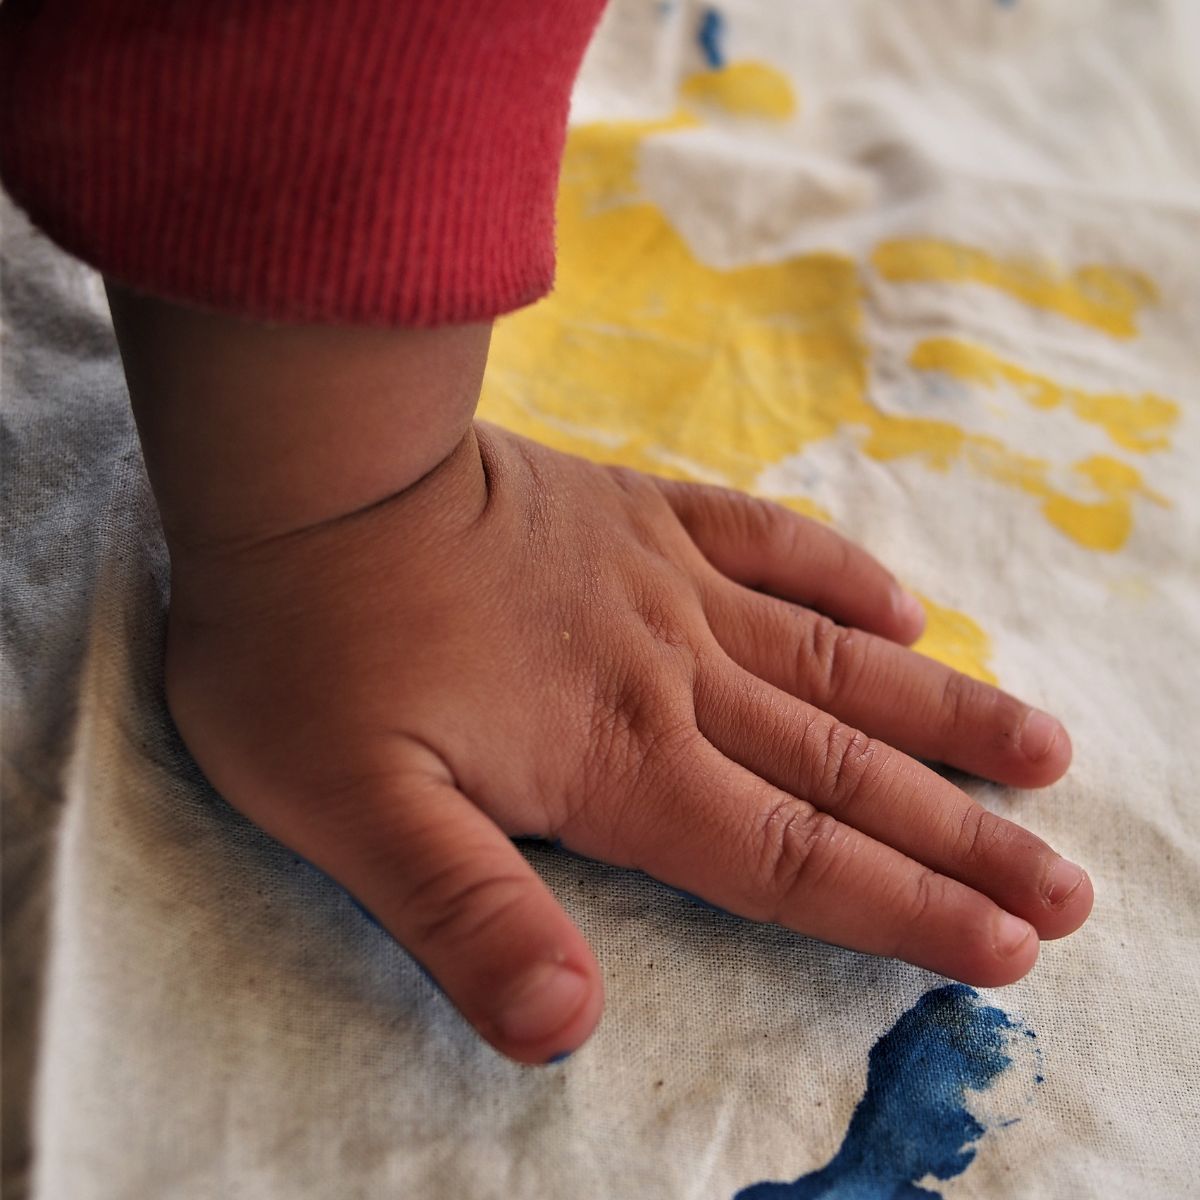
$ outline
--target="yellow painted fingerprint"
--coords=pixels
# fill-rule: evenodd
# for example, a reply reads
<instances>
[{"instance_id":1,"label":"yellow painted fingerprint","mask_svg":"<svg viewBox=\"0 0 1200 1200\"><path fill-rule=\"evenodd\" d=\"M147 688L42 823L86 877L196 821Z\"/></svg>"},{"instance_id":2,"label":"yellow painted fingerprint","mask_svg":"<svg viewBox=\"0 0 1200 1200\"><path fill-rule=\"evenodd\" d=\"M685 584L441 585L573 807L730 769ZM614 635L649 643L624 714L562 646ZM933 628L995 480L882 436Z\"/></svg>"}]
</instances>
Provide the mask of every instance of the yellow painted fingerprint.
<instances>
[{"instance_id":1,"label":"yellow painted fingerprint","mask_svg":"<svg viewBox=\"0 0 1200 1200\"><path fill-rule=\"evenodd\" d=\"M1086 265L1071 271L1046 261L997 257L977 248L932 238L909 238L881 242L872 255L872 265L886 279L893 282L975 283L1002 291L1030 306L1057 313L1117 337L1132 337L1137 333L1136 318L1140 309L1158 298L1154 283L1143 274L1117 266Z\"/></svg>"},{"instance_id":2,"label":"yellow painted fingerprint","mask_svg":"<svg viewBox=\"0 0 1200 1200\"><path fill-rule=\"evenodd\" d=\"M1073 465L1073 475L1101 499L1081 502L1070 495L1048 489L1044 495L1042 509L1047 519L1085 548L1110 552L1121 549L1132 530L1131 496L1140 496L1162 507L1168 507L1169 503L1163 496L1146 486L1140 473L1133 466L1110 456L1095 454Z\"/></svg>"},{"instance_id":3,"label":"yellow painted fingerprint","mask_svg":"<svg viewBox=\"0 0 1200 1200\"><path fill-rule=\"evenodd\" d=\"M936 370L961 380L995 388L1003 383L1033 407L1047 410L1064 405L1080 419L1103 429L1112 441L1122 448L1142 453L1168 448L1170 444L1169 434L1179 418L1179 405L1153 393L1133 394L1092 392L1065 386L1003 358L984 347L956 338L938 338L921 341L910 355L910 365L919 370Z\"/></svg>"},{"instance_id":4,"label":"yellow painted fingerprint","mask_svg":"<svg viewBox=\"0 0 1200 1200\"><path fill-rule=\"evenodd\" d=\"M698 260L661 210L640 194L637 175L639 149L646 138L694 125L701 119L682 110L662 121L599 123L574 129L567 144L558 207L559 277L553 296L496 323L480 414L560 449L675 477L753 489L763 470L831 437L845 437L876 462L910 460L940 473L959 465L1037 501L1036 511L1078 545L1105 552L1119 549L1131 533L1135 501L1160 502L1133 468L1104 456L1075 465L1069 489L1059 486L1056 466L993 437L969 433L949 421L886 413L869 396L869 348L864 333L862 282L856 261L833 252L798 255L770 264L719 270ZM1070 403L1122 437L1153 441L1163 410L1115 411L1105 398L1056 393L1009 375L1040 403ZM978 359L964 366L961 354L955 369L998 372L999 366ZM801 510L811 501L784 500Z\"/></svg>"}]
</instances>

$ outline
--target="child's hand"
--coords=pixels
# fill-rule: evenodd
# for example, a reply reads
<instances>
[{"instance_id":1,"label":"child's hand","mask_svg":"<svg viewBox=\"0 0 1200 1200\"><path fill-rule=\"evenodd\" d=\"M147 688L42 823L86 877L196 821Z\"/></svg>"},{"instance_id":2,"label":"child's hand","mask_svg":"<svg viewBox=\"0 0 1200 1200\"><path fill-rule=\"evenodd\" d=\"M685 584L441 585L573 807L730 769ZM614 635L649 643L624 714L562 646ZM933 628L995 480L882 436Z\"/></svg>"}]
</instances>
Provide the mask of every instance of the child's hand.
<instances>
[{"instance_id":1,"label":"child's hand","mask_svg":"<svg viewBox=\"0 0 1200 1200\"><path fill-rule=\"evenodd\" d=\"M578 1046L595 1026L603 1002L599 969L583 938L509 839L536 834L589 857L634 867L731 911L875 954L894 955L982 986L1009 983L1030 970L1041 938L1068 934L1086 919L1093 895L1087 877L1028 832L987 812L909 754L1024 787L1048 784L1066 769L1071 749L1060 726L1015 700L902 648L920 632L920 616L883 567L829 531L785 510L717 489L681 485L573 459L489 426L477 426L439 467L399 495L357 514L232 549L176 552L166 678L173 715L196 760L234 806L345 885L433 974L480 1033L513 1059L537 1063Z\"/></svg>"}]
</instances>

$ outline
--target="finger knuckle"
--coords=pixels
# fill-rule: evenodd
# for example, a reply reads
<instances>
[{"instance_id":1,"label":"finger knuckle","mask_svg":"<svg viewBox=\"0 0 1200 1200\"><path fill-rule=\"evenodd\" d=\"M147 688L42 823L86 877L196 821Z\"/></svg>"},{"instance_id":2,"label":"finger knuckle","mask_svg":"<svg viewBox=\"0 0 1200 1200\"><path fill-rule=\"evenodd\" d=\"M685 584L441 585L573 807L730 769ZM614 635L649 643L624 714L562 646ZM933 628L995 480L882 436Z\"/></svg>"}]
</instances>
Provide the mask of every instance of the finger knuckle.
<instances>
[{"instance_id":1,"label":"finger knuckle","mask_svg":"<svg viewBox=\"0 0 1200 1200\"><path fill-rule=\"evenodd\" d=\"M972 710L978 708L982 687L977 681L957 671L952 671L945 677L939 707L941 721L948 727L959 728L968 720Z\"/></svg>"},{"instance_id":2,"label":"finger knuckle","mask_svg":"<svg viewBox=\"0 0 1200 1200\"><path fill-rule=\"evenodd\" d=\"M990 719L993 731L992 742L999 753L1008 753L1019 752L1021 733L1029 713L1028 707L1011 696L993 689L987 689Z\"/></svg>"},{"instance_id":3,"label":"finger knuckle","mask_svg":"<svg viewBox=\"0 0 1200 1200\"><path fill-rule=\"evenodd\" d=\"M797 547L799 519L777 504L767 500L739 493L741 497L740 509L747 536L755 542L764 550L785 557L793 556Z\"/></svg>"},{"instance_id":4,"label":"finger knuckle","mask_svg":"<svg viewBox=\"0 0 1200 1200\"><path fill-rule=\"evenodd\" d=\"M908 890L907 902L897 905L897 933L889 953L889 957L903 957L906 946L910 944L914 931L918 931L933 915L945 899L945 878L928 868L923 868L916 876Z\"/></svg>"},{"instance_id":5,"label":"finger knuckle","mask_svg":"<svg viewBox=\"0 0 1200 1200\"><path fill-rule=\"evenodd\" d=\"M473 944L509 921L527 893L528 882L514 874L498 873L479 876L457 865L425 876L405 897L414 941L418 946L434 943Z\"/></svg>"},{"instance_id":6,"label":"finger knuckle","mask_svg":"<svg viewBox=\"0 0 1200 1200\"><path fill-rule=\"evenodd\" d=\"M729 492L743 520L749 524L753 532L757 532L761 537L767 538L780 532L782 511L778 506L767 500L741 492Z\"/></svg>"},{"instance_id":7,"label":"finger knuckle","mask_svg":"<svg viewBox=\"0 0 1200 1200\"><path fill-rule=\"evenodd\" d=\"M794 797L788 797L769 812L761 828L761 883L770 911L769 920L779 920L798 895L818 889L833 867L841 827L833 817Z\"/></svg>"},{"instance_id":8,"label":"finger knuckle","mask_svg":"<svg viewBox=\"0 0 1200 1200\"><path fill-rule=\"evenodd\" d=\"M823 616L814 616L808 623L801 638L799 649L798 677L807 681L815 699L827 702L835 701L838 695L853 689L857 672L861 637L856 631L840 625Z\"/></svg>"},{"instance_id":9,"label":"finger knuckle","mask_svg":"<svg viewBox=\"0 0 1200 1200\"><path fill-rule=\"evenodd\" d=\"M591 774L621 781L627 788L636 788L649 771L666 769L675 764L690 743L686 735L695 731L695 715L690 690L673 687L649 670L638 670L613 672L597 690L589 738Z\"/></svg>"},{"instance_id":10,"label":"finger knuckle","mask_svg":"<svg viewBox=\"0 0 1200 1200\"><path fill-rule=\"evenodd\" d=\"M939 720L947 727L985 737L988 743L1001 753L1011 751L1017 746L1021 728L1028 710L1019 701L989 685L958 672L950 672L945 679L940 699Z\"/></svg>"},{"instance_id":11,"label":"finger knuckle","mask_svg":"<svg viewBox=\"0 0 1200 1200\"><path fill-rule=\"evenodd\" d=\"M648 748L655 735L653 716L656 706L656 690L643 676L622 672L597 696L595 719L599 740L614 745L633 744L643 749Z\"/></svg>"},{"instance_id":12,"label":"finger knuckle","mask_svg":"<svg viewBox=\"0 0 1200 1200\"><path fill-rule=\"evenodd\" d=\"M839 722L833 722L824 733L824 742L821 748L821 779L823 795L827 802L844 809L864 797L873 774L878 744L859 730Z\"/></svg>"},{"instance_id":13,"label":"finger knuckle","mask_svg":"<svg viewBox=\"0 0 1200 1200\"><path fill-rule=\"evenodd\" d=\"M975 865L987 858L994 844L997 830L995 821L985 810L976 805L969 805L964 808L957 833L955 850L957 860L964 864Z\"/></svg>"},{"instance_id":14,"label":"finger knuckle","mask_svg":"<svg viewBox=\"0 0 1200 1200\"><path fill-rule=\"evenodd\" d=\"M778 552L784 549L780 538L786 534L783 519L786 512L773 503L737 490L711 485L696 485L705 523L732 541L762 551Z\"/></svg>"},{"instance_id":15,"label":"finger knuckle","mask_svg":"<svg viewBox=\"0 0 1200 1200\"><path fill-rule=\"evenodd\" d=\"M667 589L659 586L641 586L634 589L631 602L641 624L654 642L661 646L674 650L690 648L695 638L681 612L681 607L683 592L669 593Z\"/></svg>"}]
</instances>

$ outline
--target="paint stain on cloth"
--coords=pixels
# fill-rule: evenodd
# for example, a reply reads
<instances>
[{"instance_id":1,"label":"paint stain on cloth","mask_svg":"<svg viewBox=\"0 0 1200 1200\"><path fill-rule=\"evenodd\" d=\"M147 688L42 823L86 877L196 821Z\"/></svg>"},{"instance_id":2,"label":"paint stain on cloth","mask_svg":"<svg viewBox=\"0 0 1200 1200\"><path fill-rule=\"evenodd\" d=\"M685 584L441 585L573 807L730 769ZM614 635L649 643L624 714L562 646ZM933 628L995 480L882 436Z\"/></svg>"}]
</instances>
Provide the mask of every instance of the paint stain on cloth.
<instances>
[{"instance_id":1,"label":"paint stain on cloth","mask_svg":"<svg viewBox=\"0 0 1200 1200\"><path fill-rule=\"evenodd\" d=\"M991 641L984 629L966 614L938 604L926 596L918 593L917 597L926 613L926 628L913 649L962 673L989 684L998 684L998 678L989 665L992 653Z\"/></svg>"},{"instance_id":2,"label":"paint stain on cloth","mask_svg":"<svg viewBox=\"0 0 1200 1200\"><path fill-rule=\"evenodd\" d=\"M718 9L710 7L705 9L702 15L697 37L699 45L709 68L717 70L725 66L725 56L723 47L724 29L724 18Z\"/></svg>"},{"instance_id":3,"label":"paint stain on cloth","mask_svg":"<svg viewBox=\"0 0 1200 1200\"><path fill-rule=\"evenodd\" d=\"M908 361L914 369L942 372L959 380L992 388L1006 386L1034 409L1047 410L1065 406L1079 419L1100 427L1117 447L1142 454L1169 448L1171 431L1179 419L1180 409L1176 403L1153 393L1134 394L1090 391L1064 385L1006 359L987 348L959 338L930 338L917 344Z\"/></svg>"},{"instance_id":4,"label":"paint stain on cloth","mask_svg":"<svg viewBox=\"0 0 1200 1200\"><path fill-rule=\"evenodd\" d=\"M968 1108L968 1093L985 1091L1013 1064L1012 1046L1035 1035L997 1007L986 1005L972 988L957 983L936 989L921 997L870 1050L866 1091L855 1109L840 1149L827 1166L791 1182L759 1182L737 1192L735 1200L910 1200L942 1196L940 1192L920 1185L924 1179L949 1180L968 1169L988 1128Z\"/></svg>"},{"instance_id":5,"label":"paint stain on cloth","mask_svg":"<svg viewBox=\"0 0 1200 1200\"><path fill-rule=\"evenodd\" d=\"M1065 461L1047 457L1044 443L1033 454L996 436L969 431L945 419L884 411L874 400L864 302L869 283L858 261L838 253L804 253L771 263L721 269L699 260L664 212L639 189L639 156L648 140L752 114L785 116L795 106L790 81L768 64L747 61L700 73L684 83L677 111L661 120L593 123L572 130L565 153L558 208L559 275L553 295L496 323L479 414L559 449L672 477L755 490L763 471L832 438L847 440L865 457L881 464L903 460L942 476L959 467L1036 501L1033 511L1082 548L1113 553L1132 535L1136 504L1162 502L1132 465L1110 454ZM1119 268L1086 267L1074 272L1004 261L981 251L926 239L880 245L873 261L882 274L896 280L981 281L1008 290L1026 303L1056 308L1120 337L1132 332L1135 312L1155 294L1151 281ZM1157 403L1128 405L1062 391L1061 402L1082 420L1100 424L1114 437L1158 445L1168 432L1167 410ZM997 369L976 357L971 369L978 372ZM1044 404L1054 393L1043 385L1036 399Z\"/></svg>"},{"instance_id":6,"label":"paint stain on cloth","mask_svg":"<svg viewBox=\"0 0 1200 1200\"><path fill-rule=\"evenodd\" d=\"M742 61L695 73L687 77L681 85L680 94L684 101L697 103L736 117L746 117L785 121L797 112L796 96L788 81L775 70L758 62Z\"/></svg>"},{"instance_id":7,"label":"paint stain on cloth","mask_svg":"<svg viewBox=\"0 0 1200 1200\"><path fill-rule=\"evenodd\" d=\"M870 260L877 271L890 282L974 283L1003 292L1030 306L1055 313L1118 338L1131 338L1137 333L1136 318L1140 309L1158 298L1154 283L1142 273L1119 267L1091 264L1071 270L1040 260L999 257L978 248L927 237L889 240L876 247Z\"/></svg>"}]
</instances>

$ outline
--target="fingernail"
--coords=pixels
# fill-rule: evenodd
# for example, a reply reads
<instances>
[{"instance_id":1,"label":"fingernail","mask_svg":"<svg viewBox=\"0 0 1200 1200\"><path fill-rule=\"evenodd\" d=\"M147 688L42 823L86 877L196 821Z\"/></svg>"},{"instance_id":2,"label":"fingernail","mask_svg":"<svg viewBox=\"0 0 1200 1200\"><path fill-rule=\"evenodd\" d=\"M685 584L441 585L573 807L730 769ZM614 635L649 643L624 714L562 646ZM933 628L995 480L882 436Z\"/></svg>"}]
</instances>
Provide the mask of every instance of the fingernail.
<instances>
[{"instance_id":1,"label":"fingernail","mask_svg":"<svg viewBox=\"0 0 1200 1200\"><path fill-rule=\"evenodd\" d=\"M1019 741L1021 751L1031 762L1039 762L1047 757L1058 738L1061 728L1059 722L1049 715L1036 709L1031 711L1022 728Z\"/></svg>"},{"instance_id":2,"label":"fingernail","mask_svg":"<svg viewBox=\"0 0 1200 1200\"><path fill-rule=\"evenodd\" d=\"M559 965L543 964L533 969L519 983L494 1018L502 1036L515 1042L526 1043L539 1041L559 1031L579 1012L588 991L588 982L575 971Z\"/></svg>"},{"instance_id":3,"label":"fingernail","mask_svg":"<svg viewBox=\"0 0 1200 1200\"><path fill-rule=\"evenodd\" d=\"M1033 933L1032 927L1025 921L1011 914L1004 912L997 921L995 947L1001 957L1011 957L1021 950Z\"/></svg>"},{"instance_id":4,"label":"fingernail","mask_svg":"<svg viewBox=\"0 0 1200 1200\"><path fill-rule=\"evenodd\" d=\"M926 619L924 608L918 599L898 585L894 599L894 606L898 615L905 623L920 628L924 627Z\"/></svg>"},{"instance_id":5,"label":"fingernail","mask_svg":"<svg viewBox=\"0 0 1200 1200\"><path fill-rule=\"evenodd\" d=\"M1047 902L1053 906L1061 906L1078 889L1086 877L1085 871L1077 865L1061 857L1050 872L1047 881L1045 894Z\"/></svg>"}]
</instances>

